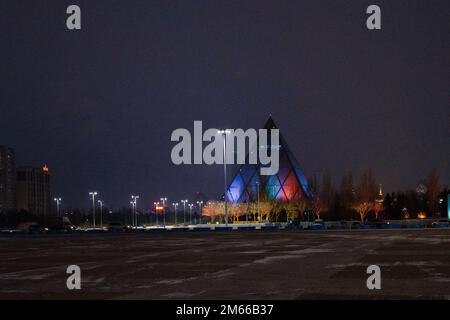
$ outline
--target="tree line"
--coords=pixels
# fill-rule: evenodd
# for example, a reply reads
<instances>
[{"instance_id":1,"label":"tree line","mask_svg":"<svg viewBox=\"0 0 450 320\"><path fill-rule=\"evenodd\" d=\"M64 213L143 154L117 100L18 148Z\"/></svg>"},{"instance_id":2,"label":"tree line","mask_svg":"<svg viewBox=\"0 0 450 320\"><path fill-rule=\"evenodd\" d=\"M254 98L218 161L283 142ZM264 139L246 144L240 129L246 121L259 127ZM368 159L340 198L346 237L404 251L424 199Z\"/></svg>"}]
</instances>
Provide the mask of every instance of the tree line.
<instances>
[{"instance_id":1,"label":"tree line","mask_svg":"<svg viewBox=\"0 0 450 320\"><path fill-rule=\"evenodd\" d=\"M431 170L424 182L414 190L389 193L385 194L381 193L381 185L377 184L372 169L366 169L356 182L351 173L345 174L341 179L338 188L334 188L330 174L323 175L320 185L314 177L308 180L313 195L312 199L303 199L287 202L283 202L267 199L262 192L260 202L236 203L228 203L228 219L233 222L264 222L310 221L315 219L336 220L358 220L362 222L388 220L435 218L446 216L447 198L449 191L448 187L441 187L439 175L435 169ZM202 215L210 217L212 222L224 222L224 201L208 201L203 209Z\"/></svg>"}]
</instances>

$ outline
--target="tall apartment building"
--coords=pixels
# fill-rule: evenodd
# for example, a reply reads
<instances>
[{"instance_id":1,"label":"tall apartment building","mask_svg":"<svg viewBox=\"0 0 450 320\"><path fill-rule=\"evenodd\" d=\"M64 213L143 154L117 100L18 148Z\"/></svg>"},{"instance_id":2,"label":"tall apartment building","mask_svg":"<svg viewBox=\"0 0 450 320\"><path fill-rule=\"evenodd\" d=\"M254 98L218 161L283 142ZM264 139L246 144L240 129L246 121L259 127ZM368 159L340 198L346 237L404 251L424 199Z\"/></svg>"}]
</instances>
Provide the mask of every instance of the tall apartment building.
<instances>
[{"instance_id":1,"label":"tall apartment building","mask_svg":"<svg viewBox=\"0 0 450 320\"><path fill-rule=\"evenodd\" d=\"M14 149L4 146L0 146L0 212L9 210L13 210L15 207L15 156Z\"/></svg>"},{"instance_id":2,"label":"tall apartment building","mask_svg":"<svg viewBox=\"0 0 450 320\"><path fill-rule=\"evenodd\" d=\"M52 206L51 195L51 185L49 169L46 165L42 168L37 168L29 166L17 167L16 184L16 196L17 210L24 210L37 215L46 215L51 213Z\"/></svg>"}]
</instances>

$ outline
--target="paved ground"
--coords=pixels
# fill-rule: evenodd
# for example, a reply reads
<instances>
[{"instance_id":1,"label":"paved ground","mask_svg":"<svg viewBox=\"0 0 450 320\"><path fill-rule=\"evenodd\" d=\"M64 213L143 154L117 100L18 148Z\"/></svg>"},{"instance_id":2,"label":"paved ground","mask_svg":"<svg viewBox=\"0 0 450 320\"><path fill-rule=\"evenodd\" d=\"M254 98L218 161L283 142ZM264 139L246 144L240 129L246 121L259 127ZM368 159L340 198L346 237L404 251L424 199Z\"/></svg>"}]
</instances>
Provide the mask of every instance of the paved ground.
<instances>
[{"instance_id":1,"label":"paved ground","mask_svg":"<svg viewBox=\"0 0 450 320\"><path fill-rule=\"evenodd\" d=\"M395 299L450 299L450 229L444 230L372 230L263 233L259 232L205 233L70 235L48 235L0 237L0 299L70 299L74 298L147 299ZM66 267L71 264L78 264L82 270L82 290L66 290ZM372 264L380 265L382 274L382 290L368 290L366 286L366 267Z\"/></svg>"}]
</instances>

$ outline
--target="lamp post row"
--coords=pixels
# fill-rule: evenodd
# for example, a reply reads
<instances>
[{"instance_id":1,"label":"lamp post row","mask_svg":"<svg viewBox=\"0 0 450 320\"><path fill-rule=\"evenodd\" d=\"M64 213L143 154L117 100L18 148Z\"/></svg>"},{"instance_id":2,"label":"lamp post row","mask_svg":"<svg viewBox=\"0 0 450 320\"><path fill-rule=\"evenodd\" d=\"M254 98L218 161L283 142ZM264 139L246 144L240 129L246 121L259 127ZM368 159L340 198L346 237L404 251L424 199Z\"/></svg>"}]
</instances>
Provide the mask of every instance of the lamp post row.
<instances>
[{"instance_id":1,"label":"lamp post row","mask_svg":"<svg viewBox=\"0 0 450 320\"><path fill-rule=\"evenodd\" d=\"M139 196L132 195L130 203L132 207L132 226L135 227L138 225L137 216L137 200L141 197ZM189 202L187 199L180 200L183 205L183 221L186 225L186 204L189 208L189 223L192 224L192 210L195 204ZM88 193L92 201L92 214L93 228L96 228L96 218L95 214L96 208L96 198L99 192L93 191ZM99 199L97 201L100 207L100 226L103 227L103 210L105 202ZM163 224L165 227L166 223L165 218L167 197L159 199L162 201L163 209ZM57 210L57 215L60 216L60 206L62 201L62 197L55 197L54 200L56 202ZM203 201L196 201L199 208L199 218L197 223L200 224L201 222L202 211ZM174 216L175 225L177 222L177 211L179 203L172 203L175 212ZM158 207L161 202L154 202L155 210L156 212ZM158 224L158 214L156 214L156 224Z\"/></svg>"}]
</instances>

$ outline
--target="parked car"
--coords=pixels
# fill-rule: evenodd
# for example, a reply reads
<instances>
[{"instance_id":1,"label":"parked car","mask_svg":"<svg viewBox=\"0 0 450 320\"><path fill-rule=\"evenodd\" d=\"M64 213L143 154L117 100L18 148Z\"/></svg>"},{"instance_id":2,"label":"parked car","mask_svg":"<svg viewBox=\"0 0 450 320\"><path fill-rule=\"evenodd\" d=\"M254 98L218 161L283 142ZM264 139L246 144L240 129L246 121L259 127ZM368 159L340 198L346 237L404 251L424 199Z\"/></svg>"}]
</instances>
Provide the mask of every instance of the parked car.
<instances>
[{"instance_id":1,"label":"parked car","mask_svg":"<svg viewBox=\"0 0 450 320\"><path fill-rule=\"evenodd\" d=\"M43 234L48 232L48 229L41 226L41 225L36 224L34 225L30 225L28 228L28 233L33 234Z\"/></svg>"},{"instance_id":2,"label":"parked car","mask_svg":"<svg viewBox=\"0 0 450 320\"><path fill-rule=\"evenodd\" d=\"M328 225L328 229L333 230L337 229L341 229L342 228L340 224L341 223L332 223Z\"/></svg>"},{"instance_id":3,"label":"parked car","mask_svg":"<svg viewBox=\"0 0 450 320\"><path fill-rule=\"evenodd\" d=\"M316 219L308 228L308 229L313 230L324 230L326 229L325 222L321 219Z\"/></svg>"},{"instance_id":4,"label":"parked car","mask_svg":"<svg viewBox=\"0 0 450 320\"><path fill-rule=\"evenodd\" d=\"M48 228L50 233L71 232L75 230L75 228L70 221L68 217L47 217L46 220L46 225Z\"/></svg>"},{"instance_id":5,"label":"parked car","mask_svg":"<svg viewBox=\"0 0 450 320\"><path fill-rule=\"evenodd\" d=\"M110 232L120 232L127 231L127 225L126 227L123 223L116 221L112 221L114 222L109 222L107 227L107 231Z\"/></svg>"},{"instance_id":6,"label":"parked car","mask_svg":"<svg viewBox=\"0 0 450 320\"><path fill-rule=\"evenodd\" d=\"M446 219L440 219L440 220L433 222L432 225L433 228L443 228L450 227L450 221Z\"/></svg>"},{"instance_id":7,"label":"parked car","mask_svg":"<svg viewBox=\"0 0 450 320\"><path fill-rule=\"evenodd\" d=\"M369 221L371 222L367 222L365 226L369 228L378 229L385 229L389 228L389 222L381 221Z\"/></svg>"},{"instance_id":8,"label":"parked car","mask_svg":"<svg viewBox=\"0 0 450 320\"><path fill-rule=\"evenodd\" d=\"M21 232L23 232L31 234L42 234L47 233L48 229L42 226L36 222L25 222L19 224L18 229L23 231Z\"/></svg>"},{"instance_id":9,"label":"parked car","mask_svg":"<svg viewBox=\"0 0 450 320\"><path fill-rule=\"evenodd\" d=\"M352 222L350 228L353 229L363 229L364 227L364 226L361 222L357 221L353 221L355 222Z\"/></svg>"},{"instance_id":10,"label":"parked car","mask_svg":"<svg viewBox=\"0 0 450 320\"><path fill-rule=\"evenodd\" d=\"M347 229L348 227L347 221L343 220L341 221L340 222L340 228L343 229Z\"/></svg>"}]
</instances>

